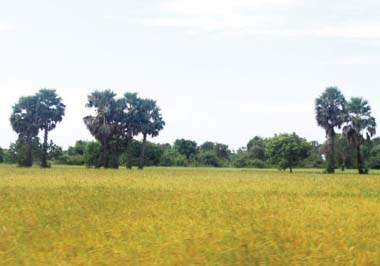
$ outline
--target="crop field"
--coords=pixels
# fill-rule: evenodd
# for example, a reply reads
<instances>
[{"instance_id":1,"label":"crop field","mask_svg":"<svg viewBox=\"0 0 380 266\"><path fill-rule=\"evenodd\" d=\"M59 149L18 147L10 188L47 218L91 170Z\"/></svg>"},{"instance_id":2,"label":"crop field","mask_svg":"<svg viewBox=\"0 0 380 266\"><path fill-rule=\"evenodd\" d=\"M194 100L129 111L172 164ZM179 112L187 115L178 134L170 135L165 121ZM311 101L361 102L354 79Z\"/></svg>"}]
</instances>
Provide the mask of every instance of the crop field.
<instances>
[{"instance_id":1,"label":"crop field","mask_svg":"<svg viewBox=\"0 0 380 266\"><path fill-rule=\"evenodd\" d=\"M367 176L360 176L352 172L333 175L322 175L319 170L308 171L296 170L293 174L271 170L149 168L143 171L103 170L56 166L52 169L42 170L37 168L23 169L12 166L0 166L0 266L23 265L27 266L44 265L64 266L72 265L294 265L380 265L380 176L377 172Z\"/></svg>"}]
</instances>

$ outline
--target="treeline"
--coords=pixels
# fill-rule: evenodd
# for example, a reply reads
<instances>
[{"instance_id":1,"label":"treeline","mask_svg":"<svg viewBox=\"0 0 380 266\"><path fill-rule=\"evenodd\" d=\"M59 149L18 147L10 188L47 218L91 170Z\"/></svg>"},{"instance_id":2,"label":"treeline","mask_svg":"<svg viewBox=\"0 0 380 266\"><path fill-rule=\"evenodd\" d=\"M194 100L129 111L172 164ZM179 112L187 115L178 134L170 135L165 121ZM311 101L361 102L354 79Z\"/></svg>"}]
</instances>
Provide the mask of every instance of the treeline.
<instances>
[{"instance_id":1,"label":"treeline","mask_svg":"<svg viewBox=\"0 0 380 266\"><path fill-rule=\"evenodd\" d=\"M264 168L277 168L281 169L292 168L324 168L326 163L325 159L328 143L321 144L315 141L309 142L293 134L283 134L270 138L265 138L257 136L251 139L246 146L234 151L224 144L208 142L199 145L193 140L178 139L172 144L159 144L147 142L144 155L145 165L149 166L206 167ZM101 144L96 141L77 141L74 145L65 150L51 142L49 143L47 158L52 164L73 165L92 167L97 167ZM337 134L335 146L335 165L343 170L357 168L357 156L356 151L341 134ZM380 169L380 138L376 138L362 147L363 156L368 163L368 169ZM17 163L20 155L17 151L17 146L15 142L7 149L0 149L0 162L11 164ZM141 141L133 140L130 149L132 166L138 167L142 145ZM42 153L42 144L35 140L32 151L35 163L39 163ZM127 165L128 152L123 152L120 156L120 165ZM291 162L289 158L297 158Z\"/></svg>"},{"instance_id":2,"label":"treeline","mask_svg":"<svg viewBox=\"0 0 380 266\"><path fill-rule=\"evenodd\" d=\"M165 125L160 109L155 100L141 98L135 93L126 93L120 98L110 90L92 92L88 97L86 105L90 114L83 118L84 123L96 141L78 141L74 146L64 150L49 140L48 135L63 119L65 106L55 90L43 89L31 96L23 97L14 105L10 119L13 128L20 137L6 149L0 149L0 162L13 163L28 167L38 161L42 167L50 167L49 162L71 165L84 165L97 168L116 168L123 166L130 168L137 166L140 170L145 166L198 166L256 168L267 168L292 169L296 167L309 168L317 168L326 167L326 172L333 173L336 168L357 168L359 173L368 173L368 169L380 169L380 138L372 139L376 132L376 122L368 102L362 98L355 97L347 101L339 89L333 86L325 90L321 96L316 99L315 109L317 123L326 131L326 142L321 144L315 141L311 142L295 134L281 134L268 138L264 138L257 136L250 140L246 146L234 151L223 143L206 142L200 145L193 140L178 139L172 144L155 144L148 141L148 137L157 137ZM38 137L43 133L43 141ZM142 140L137 140L138 135Z\"/></svg>"}]
</instances>

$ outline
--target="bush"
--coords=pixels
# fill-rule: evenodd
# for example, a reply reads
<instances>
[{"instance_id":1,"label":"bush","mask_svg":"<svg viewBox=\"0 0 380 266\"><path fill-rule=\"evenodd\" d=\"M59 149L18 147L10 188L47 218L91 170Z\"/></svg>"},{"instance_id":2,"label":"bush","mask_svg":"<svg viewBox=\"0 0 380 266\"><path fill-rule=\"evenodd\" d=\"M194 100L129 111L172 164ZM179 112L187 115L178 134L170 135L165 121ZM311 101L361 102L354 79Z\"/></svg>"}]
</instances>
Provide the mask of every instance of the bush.
<instances>
[{"instance_id":1,"label":"bush","mask_svg":"<svg viewBox=\"0 0 380 266\"><path fill-rule=\"evenodd\" d=\"M166 149L161 157L160 164L160 166L187 166L188 164L186 156L185 156L181 154L176 150L171 148L167 149Z\"/></svg>"},{"instance_id":2,"label":"bush","mask_svg":"<svg viewBox=\"0 0 380 266\"><path fill-rule=\"evenodd\" d=\"M204 152L200 154L199 153L198 160L199 164L205 166L220 167L224 166L222 162L217 156L214 152Z\"/></svg>"},{"instance_id":3,"label":"bush","mask_svg":"<svg viewBox=\"0 0 380 266\"><path fill-rule=\"evenodd\" d=\"M100 152L100 144L97 142L88 142L86 146L85 145L84 153L83 158L84 156L84 162L87 167L93 167L97 166Z\"/></svg>"},{"instance_id":4,"label":"bush","mask_svg":"<svg viewBox=\"0 0 380 266\"><path fill-rule=\"evenodd\" d=\"M59 158L58 162L59 164L70 165L84 165L84 156L82 155L70 155L66 153L64 155Z\"/></svg>"},{"instance_id":5,"label":"bush","mask_svg":"<svg viewBox=\"0 0 380 266\"><path fill-rule=\"evenodd\" d=\"M257 159L249 161L249 167L262 169L267 167L267 165L264 161Z\"/></svg>"}]
</instances>

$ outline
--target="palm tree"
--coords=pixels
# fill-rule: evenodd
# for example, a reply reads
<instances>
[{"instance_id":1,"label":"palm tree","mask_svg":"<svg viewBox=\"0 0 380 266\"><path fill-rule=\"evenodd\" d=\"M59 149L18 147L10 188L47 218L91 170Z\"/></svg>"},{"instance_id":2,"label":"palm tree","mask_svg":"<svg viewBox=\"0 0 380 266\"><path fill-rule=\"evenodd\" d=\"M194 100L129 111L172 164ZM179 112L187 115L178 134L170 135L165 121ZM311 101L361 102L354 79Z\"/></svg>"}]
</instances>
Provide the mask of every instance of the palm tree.
<instances>
[{"instance_id":1,"label":"palm tree","mask_svg":"<svg viewBox=\"0 0 380 266\"><path fill-rule=\"evenodd\" d=\"M328 87L325 91L320 97L316 99L316 104L315 108L316 114L316 118L318 125L325 129L326 133L328 149L327 156L327 164L328 162L327 171L329 173L334 173L335 171L335 128L341 128L346 118L346 102L345 98L338 88L334 87Z\"/></svg>"},{"instance_id":2,"label":"palm tree","mask_svg":"<svg viewBox=\"0 0 380 266\"><path fill-rule=\"evenodd\" d=\"M85 107L94 108L95 114L84 117L84 122L87 127L92 135L98 140L101 145L100 153L97 165L95 166L98 168L102 166L108 169L110 161L110 155L111 149L117 144L113 143L118 139L114 137L117 133L119 124L119 117L117 101L115 99L116 94L110 90L103 91L96 91L92 93L88 96L88 102ZM117 165L114 162L113 166Z\"/></svg>"},{"instance_id":3,"label":"palm tree","mask_svg":"<svg viewBox=\"0 0 380 266\"><path fill-rule=\"evenodd\" d=\"M47 158L47 151L49 146L48 141L48 135L49 131L55 129L58 123L61 122L65 113L65 106L62 101L61 97L58 96L55 90L49 89L42 89L36 94L37 100L37 106L38 122L40 129L44 131L44 140L42 152L41 163L41 167L45 168L48 167Z\"/></svg>"},{"instance_id":4,"label":"palm tree","mask_svg":"<svg viewBox=\"0 0 380 266\"><path fill-rule=\"evenodd\" d=\"M162 117L160 108L157 105L156 101L149 99L145 99L141 101L140 110L141 114L140 115L140 132L143 136L142 144L139 161L139 169L144 169L144 160L147 136L155 137L159 135L159 132L165 127L165 123Z\"/></svg>"},{"instance_id":5,"label":"palm tree","mask_svg":"<svg viewBox=\"0 0 380 266\"><path fill-rule=\"evenodd\" d=\"M348 113L347 120L347 125L343 129L343 133L350 145L354 146L356 148L357 156L357 165L359 174L364 174L368 172L365 168L363 158L361 152L361 147L365 142L370 140L376 133L376 122L375 118L371 114L371 108L369 105L368 101L361 98L356 97L351 99L347 106Z\"/></svg>"},{"instance_id":6,"label":"palm tree","mask_svg":"<svg viewBox=\"0 0 380 266\"><path fill-rule=\"evenodd\" d=\"M19 140L25 140L26 144L26 160L20 164L23 164L20 166L31 167L33 163L33 157L32 153L33 145L33 138L37 137L39 130L38 117L36 105L38 104L37 97L33 96L28 96L26 97L21 97L17 103L13 107L12 113L10 119L11 124L14 131L19 134Z\"/></svg>"},{"instance_id":7,"label":"palm tree","mask_svg":"<svg viewBox=\"0 0 380 266\"><path fill-rule=\"evenodd\" d=\"M121 100L122 112L122 130L124 146L126 150L127 156L127 165L126 165L128 169L132 169L132 147L133 137L139 134L140 130L140 123L141 107L142 99L138 97L137 93L133 93L127 92Z\"/></svg>"}]
</instances>

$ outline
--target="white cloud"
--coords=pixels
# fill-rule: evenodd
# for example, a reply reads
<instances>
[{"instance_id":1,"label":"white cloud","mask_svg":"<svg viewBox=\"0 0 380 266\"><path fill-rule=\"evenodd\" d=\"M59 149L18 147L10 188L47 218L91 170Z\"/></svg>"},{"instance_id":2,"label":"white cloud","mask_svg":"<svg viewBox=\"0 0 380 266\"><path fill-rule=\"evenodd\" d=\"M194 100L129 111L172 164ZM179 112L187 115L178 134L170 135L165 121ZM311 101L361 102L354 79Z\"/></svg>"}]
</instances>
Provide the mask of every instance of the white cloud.
<instances>
[{"instance_id":1,"label":"white cloud","mask_svg":"<svg viewBox=\"0 0 380 266\"><path fill-rule=\"evenodd\" d=\"M274 20L272 15L262 15L261 12L265 10L271 12L278 9L289 7L300 0L173 0L164 2L159 5L159 15L152 17L141 17L136 20L139 24L156 27L179 28L183 29L190 33L212 32L234 34L248 33L251 34L270 34L273 23L279 20Z\"/></svg>"},{"instance_id":2,"label":"white cloud","mask_svg":"<svg viewBox=\"0 0 380 266\"><path fill-rule=\"evenodd\" d=\"M7 24L0 24L0 32L5 32L12 31L16 28L14 26Z\"/></svg>"},{"instance_id":3,"label":"white cloud","mask_svg":"<svg viewBox=\"0 0 380 266\"><path fill-rule=\"evenodd\" d=\"M315 31L314 32L315 35L321 37L326 37L347 38L370 39L380 39L380 21L375 21L371 22L361 22L353 23L348 25L340 26L331 26L325 27Z\"/></svg>"},{"instance_id":4,"label":"white cloud","mask_svg":"<svg viewBox=\"0 0 380 266\"><path fill-rule=\"evenodd\" d=\"M172 0L174 1L164 2L161 6L162 11L170 12L176 15L204 16L228 16L231 14L235 14L245 12L254 9L265 8L286 7L295 3L298 0Z\"/></svg>"},{"instance_id":5,"label":"white cloud","mask_svg":"<svg viewBox=\"0 0 380 266\"><path fill-rule=\"evenodd\" d=\"M141 13L133 22L146 26L177 29L191 34L212 33L217 36L237 36L256 35L280 37L306 37L329 38L372 39L380 39L380 18L372 21L363 21L363 17L353 15L348 17L344 10L336 9L334 18L326 19L322 16L316 16L311 13L304 1L298 0L166 0L153 7L152 13ZM122 16L108 16L107 19L119 20L131 20ZM340 24L336 24L337 20Z\"/></svg>"}]
</instances>

